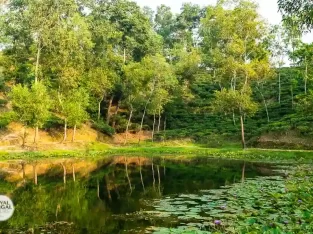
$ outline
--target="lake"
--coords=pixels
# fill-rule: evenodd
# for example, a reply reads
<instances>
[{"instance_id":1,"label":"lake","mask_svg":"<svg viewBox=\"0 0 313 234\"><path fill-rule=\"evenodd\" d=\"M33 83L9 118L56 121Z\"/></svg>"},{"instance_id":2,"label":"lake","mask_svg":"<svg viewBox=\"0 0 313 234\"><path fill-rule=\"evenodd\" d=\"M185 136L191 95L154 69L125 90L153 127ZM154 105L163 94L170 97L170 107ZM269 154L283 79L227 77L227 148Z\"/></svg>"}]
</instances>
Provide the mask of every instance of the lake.
<instances>
[{"instance_id":1,"label":"lake","mask_svg":"<svg viewBox=\"0 0 313 234\"><path fill-rule=\"evenodd\" d=\"M291 222L290 217L277 211L277 204L273 205L273 197L286 193L285 181L290 171L289 167L274 164L203 158L199 157L192 160L169 160L163 157L121 157L116 156L98 160L64 159L26 162L22 161L4 162L0 164L1 177L0 194L5 194L11 197L15 206L15 212L11 219L5 222L0 222L1 233L124 233L238 233L238 227L243 228L268 222L270 228L272 220L287 228L287 222ZM288 206L280 203L279 206Z\"/></svg>"}]
</instances>

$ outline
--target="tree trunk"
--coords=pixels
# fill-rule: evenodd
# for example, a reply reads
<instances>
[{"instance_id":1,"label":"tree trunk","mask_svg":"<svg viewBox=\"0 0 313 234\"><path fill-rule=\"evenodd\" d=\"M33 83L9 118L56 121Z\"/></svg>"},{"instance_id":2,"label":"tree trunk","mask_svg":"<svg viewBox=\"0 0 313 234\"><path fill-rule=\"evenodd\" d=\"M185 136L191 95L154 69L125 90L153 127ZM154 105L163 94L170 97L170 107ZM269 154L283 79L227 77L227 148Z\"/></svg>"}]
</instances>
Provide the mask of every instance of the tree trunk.
<instances>
[{"instance_id":1,"label":"tree trunk","mask_svg":"<svg viewBox=\"0 0 313 234\"><path fill-rule=\"evenodd\" d=\"M141 121L139 133L139 142L137 143L140 143L142 134L142 130L144 121L144 119L146 112L148 104L149 104L152 97L155 89L156 77L154 77L153 83L153 87L151 91L150 95L145 105L144 110Z\"/></svg>"},{"instance_id":2,"label":"tree trunk","mask_svg":"<svg viewBox=\"0 0 313 234\"><path fill-rule=\"evenodd\" d=\"M63 169L63 178L64 186L66 183L66 175L67 173L66 168L63 162L62 161L61 165Z\"/></svg>"},{"instance_id":3,"label":"tree trunk","mask_svg":"<svg viewBox=\"0 0 313 234\"><path fill-rule=\"evenodd\" d=\"M109 201L112 201L111 190L110 192L109 185L109 179L107 174L106 173L105 178L106 188Z\"/></svg>"},{"instance_id":4,"label":"tree trunk","mask_svg":"<svg viewBox=\"0 0 313 234\"><path fill-rule=\"evenodd\" d=\"M232 115L234 127L236 125L235 114L233 110L233 115Z\"/></svg>"},{"instance_id":5,"label":"tree trunk","mask_svg":"<svg viewBox=\"0 0 313 234\"><path fill-rule=\"evenodd\" d=\"M34 184L37 185L38 184L37 173L37 164L33 164L33 170Z\"/></svg>"},{"instance_id":6,"label":"tree trunk","mask_svg":"<svg viewBox=\"0 0 313 234\"><path fill-rule=\"evenodd\" d=\"M292 106L292 110L294 107L294 97L293 88L291 85L291 92Z\"/></svg>"},{"instance_id":7,"label":"tree trunk","mask_svg":"<svg viewBox=\"0 0 313 234\"><path fill-rule=\"evenodd\" d=\"M125 136L125 140L124 144L128 143L127 142L129 127L130 125L133 112L133 109L131 109L129 117L126 128Z\"/></svg>"},{"instance_id":8,"label":"tree trunk","mask_svg":"<svg viewBox=\"0 0 313 234\"><path fill-rule=\"evenodd\" d=\"M155 175L154 168L153 159L152 157L152 162L151 166L152 170L153 182L153 188L155 188Z\"/></svg>"},{"instance_id":9,"label":"tree trunk","mask_svg":"<svg viewBox=\"0 0 313 234\"><path fill-rule=\"evenodd\" d=\"M98 114L97 119L99 122L101 115L101 102L103 101L99 101L98 104Z\"/></svg>"},{"instance_id":10,"label":"tree trunk","mask_svg":"<svg viewBox=\"0 0 313 234\"><path fill-rule=\"evenodd\" d=\"M97 179L97 196L99 200L100 198L100 190L99 179Z\"/></svg>"},{"instance_id":11,"label":"tree trunk","mask_svg":"<svg viewBox=\"0 0 313 234\"><path fill-rule=\"evenodd\" d=\"M120 101L120 99L117 103L116 109L114 113L114 119L113 117L112 127L115 128L116 122L116 117L118 113L119 109Z\"/></svg>"},{"instance_id":12,"label":"tree trunk","mask_svg":"<svg viewBox=\"0 0 313 234\"><path fill-rule=\"evenodd\" d=\"M245 168L246 164L245 161L242 169L242 175L241 182L243 183L245 180Z\"/></svg>"},{"instance_id":13,"label":"tree trunk","mask_svg":"<svg viewBox=\"0 0 313 234\"><path fill-rule=\"evenodd\" d=\"M138 145L140 143L142 135L142 131L144 119L146 112L147 105L145 105L145 108L142 116L141 123L139 131L139 138Z\"/></svg>"},{"instance_id":14,"label":"tree trunk","mask_svg":"<svg viewBox=\"0 0 313 234\"><path fill-rule=\"evenodd\" d=\"M145 192L145 188L142 174L142 167L140 157L139 158L139 163L140 171L139 169L141 181L143 189L144 193Z\"/></svg>"},{"instance_id":15,"label":"tree trunk","mask_svg":"<svg viewBox=\"0 0 313 234\"><path fill-rule=\"evenodd\" d=\"M128 163L126 157L125 158L125 171L128 182L130 189L131 194L132 192L132 187L130 179L128 172Z\"/></svg>"},{"instance_id":16,"label":"tree trunk","mask_svg":"<svg viewBox=\"0 0 313 234\"><path fill-rule=\"evenodd\" d=\"M112 96L109 101L109 106L108 107L107 114L106 123L109 125L110 120L111 116L110 112L112 105L113 100L113 96Z\"/></svg>"},{"instance_id":17,"label":"tree trunk","mask_svg":"<svg viewBox=\"0 0 313 234\"><path fill-rule=\"evenodd\" d=\"M234 90L236 89L236 85L237 73L235 69L233 72L233 76L231 80L231 89Z\"/></svg>"},{"instance_id":18,"label":"tree trunk","mask_svg":"<svg viewBox=\"0 0 313 234\"><path fill-rule=\"evenodd\" d=\"M279 94L278 98L279 104L281 103L281 73L279 69L279 75L278 73L279 81L279 93L278 96Z\"/></svg>"},{"instance_id":19,"label":"tree trunk","mask_svg":"<svg viewBox=\"0 0 313 234\"><path fill-rule=\"evenodd\" d=\"M22 169L22 175L23 183L27 182L26 181L25 167L25 162L23 162L21 163Z\"/></svg>"},{"instance_id":20,"label":"tree trunk","mask_svg":"<svg viewBox=\"0 0 313 234\"><path fill-rule=\"evenodd\" d=\"M163 141L167 140L166 139L166 131L165 133L166 129L166 116L164 119L163 134L164 132L163 137Z\"/></svg>"},{"instance_id":21,"label":"tree trunk","mask_svg":"<svg viewBox=\"0 0 313 234\"><path fill-rule=\"evenodd\" d=\"M247 148L246 147L245 138L244 127L244 123L243 116L241 113L240 117L241 125L241 130L242 144L243 149Z\"/></svg>"},{"instance_id":22,"label":"tree trunk","mask_svg":"<svg viewBox=\"0 0 313 234\"><path fill-rule=\"evenodd\" d=\"M64 136L62 142L62 143L66 141L67 137L67 120L65 120L64 125Z\"/></svg>"},{"instance_id":23,"label":"tree trunk","mask_svg":"<svg viewBox=\"0 0 313 234\"><path fill-rule=\"evenodd\" d=\"M76 132L77 127L78 126L74 125L72 138L72 142L76 141L75 140Z\"/></svg>"},{"instance_id":24,"label":"tree trunk","mask_svg":"<svg viewBox=\"0 0 313 234\"><path fill-rule=\"evenodd\" d=\"M36 61L35 76L35 85L38 81L38 76L39 64L40 58L41 48L41 44L42 43L38 42L37 53Z\"/></svg>"},{"instance_id":25,"label":"tree trunk","mask_svg":"<svg viewBox=\"0 0 313 234\"><path fill-rule=\"evenodd\" d=\"M75 182L76 181L75 170L74 164L72 164L72 168L73 182Z\"/></svg>"},{"instance_id":26,"label":"tree trunk","mask_svg":"<svg viewBox=\"0 0 313 234\"><path fill-rule=\"evenodd\" d=\"M22 139L22 146L24 149L26 142L26 137L27 135L26 128L24 125L24 129Z\"/></svg>"},{"instance_id":27,"label":"tree trunk","mask_svg":"<svg viewBox=\"0 0 313 234\"><path fill-rule=\"evenodd\" d=\"M158 115L159 119L158 117L158 123L157 132L159 133L160 132L161 118L161 108L159 108L159 114L158 112L159 116Z\"/></svg>"},{"instance_id":28,"label":"tree trunk","mask_svg":"<svg viewBox=\"0 0 313 234\"><path fill-rule=\"evenodd\" d=\"M305 90L305 96L307 93L307 88L308 74L308 66L306 60L306 56L305 59L305 88L304 86Z\"/></svg>"},{"instance_id":29,"label":"tree trunk","mask_svg":"<svg viewBox=\"0 0 313 234\"><path fill-rule=\"evenodd\" d=\"M155 126L156 119L156 115L155 114L153 115L154 119L152 133L152 142L154 142L154 138Z\"/></svg>"},{"instance_id":30,"label":"tree trunk","mask_svg":"<svg viewBox=\"0 0 313 234\"><path fill-rule=\"evenodd\" d=\"M161 197L161 180L160 176L159 165L157 165L158 179L158 184L159 194Z\"/></svg>"},{"instance_id":31,"label":"tree trunk","mask_svg":"<svg viewBox=\"0 0 313 234\"><path fill-rule=\"evenodd\" d=\"M35 128L34 141L33 143L36 144L37 142L38 135L39 133L39 129L37 125Z\"/></svg>"},{"instance_id":32,"label":"tree trunk","mask_svg":"<svg viewBox=\"0 0 313 234\"><path fill-rule=\"evenodd\" d=\"M117 195L117 198L120 199L120 194L115 182L116 181L115 172L113 169L112 173L113 181L114 185L113 183L115 191Z\"/></svg>"},{"instance_id":33,"label":"tree trunk","mask_svg":"<svg viewBox=\"0 0 313 234\"><path fill-rule=\"evenodd\" d=\"M257 89L259 92L262 98L266 112L267 116L267 121L269 124L270 120L269 115L268 108L265 98L261 90L261 88L260 90L258 86Z\"/></svg>"},{"instance_id":34,"label":"tree trunk","mask_svg":"<svg viewBox=\"0 0 313 234\"><path fill-rule=\"evenodd\" d=\"M269 124L270 120L269 113L267 104L265 99L264 98L263 96L263 100L266 112L267 116L267 121Z\"/></svg>"},{"instance_id":35,"label":"tree trunk","mask_svg":"<svg viewBox=\"0 0 313 234\"><path fill-rule=\"evenodd\" d=\"M244 87L246 87L248 83L248 74L246 72L245 79Z\"/></svg>"}]
</instances>

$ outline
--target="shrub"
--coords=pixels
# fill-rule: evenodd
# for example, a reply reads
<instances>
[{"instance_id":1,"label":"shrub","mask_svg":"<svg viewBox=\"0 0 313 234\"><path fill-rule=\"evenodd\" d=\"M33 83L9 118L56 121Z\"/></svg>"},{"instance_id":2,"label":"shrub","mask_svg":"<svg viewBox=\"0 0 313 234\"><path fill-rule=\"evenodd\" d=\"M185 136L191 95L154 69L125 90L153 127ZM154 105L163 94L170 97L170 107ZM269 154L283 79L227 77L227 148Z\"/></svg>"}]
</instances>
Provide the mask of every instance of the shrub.
<instances>
[{"instance_id":1,"label":"shrub","mask_svg":"<svg viewBox=\"0 0 313 234\"><path fill-rule=\"evenodd\" d=\"M62 119L55 115L51 115L45 123L43 127L43 128L48 129L49 129L56 128L54 129L62 128L64 124L64 121Z\"/></svg>"},{"instance_id":2,"label":"shrub","mask_svg":"<svg viewBox=\"0 0 313 234\"><path fill-rule=\"evenodd\" d=\"M6 128L9 124L10 122L14 121L16 117L14 113L15 112L3 112L5 113L1 113L0 116L0 129L2 129Z\"/></svg>"},{"instance_id":3,"label":"shrub","mask_svg":"<svg viewBox=\"0 0 313 234\"><path fill-rule=\"evenodd\" d=\"M106 123L101 121L97 121L99 122L94 122L92 126L92 128L93 128L98 131L102 133L107 135L112 136L115 134L115 129L110 126Z\"/></svg>"},{"instance_id":4,"label":"shrub","mask_svg":"<svg viewBox=\"0 0 313 234\"><path fill-rule=\"evenodd\" d=\"M0 99L0 106L3 107L9 102L5 99Z\"/></svg>"},{"instance_id":5,"label":"shrub","mask_svg":"<svg viewBox=\"0 0 313 234\"><path fill-rule=\"evenodd\" d=\"M128 120L122 116L118 115L116 115L115 118L116 123L115 128L116 133L121 133L125 132Z\"/></svg>"}]
</instances>

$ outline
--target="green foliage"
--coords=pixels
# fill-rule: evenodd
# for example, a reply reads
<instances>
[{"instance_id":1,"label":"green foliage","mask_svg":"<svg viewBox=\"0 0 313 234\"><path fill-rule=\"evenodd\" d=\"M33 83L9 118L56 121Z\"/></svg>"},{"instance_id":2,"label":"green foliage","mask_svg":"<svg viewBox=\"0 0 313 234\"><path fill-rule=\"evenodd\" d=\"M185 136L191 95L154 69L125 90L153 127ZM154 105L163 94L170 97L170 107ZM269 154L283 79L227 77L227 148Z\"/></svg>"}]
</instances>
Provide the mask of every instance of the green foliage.
<instances>
[{"instance_id":1,"label":"green foliage","mask_svg":"<svg viewBox=\"0 0 313 234\"><path fill-rule=\"evenodd\" d=\"M3 112L5 113L1 113L0 118L0 129L5 129L10 123L16 119L16 116L14 112Z\"/></svg>"},{"instance_id":2,"label":"green foliage","mask_svg":"<svg viewBox=\"0 0 313 234\"><path fill-rule=\"evenodd\" d=\"M245 115L254 115L257 110L257 104L252 101L250 96L249 91L243 92L223 89L222 91L217 91L215 94L215 100L213 104L213 110L216 112L229 114L233 112L234 112L241 115L247 114Z\"/></svg>"},{"instance_id":3,"label":"green foliage","mask_svg":"<svg viewBox=\"0 0 313 234\"><path fill-rule=\"evenodd\" d=\"M8 102L8 100L4 99L0 99L0 106L4 107Z\"/></svg>"},{"instance_id":4,"label":"green foliage","mask_svg":"<svg viewBox=\"0 0 313 234\"><path fill-rule=\"evenodd\" d=\"M312 17L313 12L312 10L313 6L312 2L309 0L303 0L299 1L295 0L279 0L278 3L280 9L285 17L291 17L289 16L297 17L299 20L300 25L298 26L304 26L308 28L309 29L311 29L313 25L313 15Z\"/></svg>"},{"instance_id":5,"label":"green foliage","mask_svg":"<svg viewBox=\"0 0 313 234\"><path fill-rule=\"evenodd\" d=\"M63 127L63 122L62 118L61 118L57 116L52 114L52 115L48 116L50 117L48 118L43 126L44 129L59 129Z\"/></svg>"},{"instance_id":6,"label":"green foliage","mask_svg":"<svg viewBox=\"0 0 313 234\"><path fill-rule=\"evenodd\" d=\"M66 0L59 3L52 0L41 0L27 1L11 0L0 12L0 36L2 48L0 55L0 89L6 92L7 88L12 86L12 106L17 115L17 119L25 124L35 127L60 127L60 122L51 118L46 125L49 109L72 127L91 119L95 120L105 119L108 124L114 124L115 132L121 133L127 129L138 131L155 129L152 125L156 116L157 127L159 118L163 122L159 125L169 130L159 134L160 139L170 139L189 138L201 142L209 142L213 137L218 139L211 142L219 146L224 138L238 139L240 118L242 115L247 138L255 139L265 133L295 131L302 137L312 135L313 130L309 120L300 109L310 108L304 104L310 102L310 90L312 90L312 44L301 43L302 24L309 26L310 11L308 2L303 1L296 4L279 2L286 19L281 26L268 26L261 18L256 4L251 0L229 1L221 1L203 8L195 4L185 3L178 14L174 14L168 6L160 5L155 14L148 8L142 9L135 3L127 0L81 1ZM291 66L284 68L287 55L292 61ZM54 103L52 107L48 104L50 95L54 97ZM44 82L38 86L32 85L34 81ZM119 105L117 113L112 111ZM33 100L25 103L21 100ZM110 128L102 131L111 132ZM106 128L100 124L99 129ZM290 6L297 6L296 10Z\"/></svg>"},{"instance_id":7,"label":"green foliage","mask_svg":"<svg viewBox=\"0 0 313 234\"><path fill-rule=\"evenodd\" d=\"M92 125L93 128L100 132L109 136L113 136L115 133L115 129L110 126L107 124L101 121L97 121L99 122L94 122Z\"/></svg>"},{"instance_id":8,"label":"green foliage","mask_svg":"<svg viewBox=\"0 0 313 234\"><path fill-rule=\"evenodd\" d=\"M49 110L51 101L46 89L44 85L40 83L34 83L30 89L25 86L20 85L14 86L10 94L11 100L12 98L12 103L13 109L17 116L19 121L23 123L32 127L42 127L45 122L49 116Z\"/></svg>"},{"instance_id":9,"label":"green foliage","mask_svg":"<svg viewBox=\"0 0 313 234\"><path fill-rule=\"evenodd\" d=\"M164 217L173 219L177 218L179 224L183 219L184 224L177 229L159 228L156 233L191 233L186 230L193 229L192 233L261 233L277 233L291 233L312 232L312 218L310 213L312 200L311 198L312 192L312 175L310 166L303 166L295 169L283 168L282 171L289 171L286 179L280 176L250 178L244 182L231 185L226 185L219 189L203 190L198 194L182 194L176 197L169 197L165 199L155 199L153 204L149 205L157 209L147 212L142 212L144 216ZM199 223L199 220L206 220L206 222ZM219 220L218 224L215 220Z\"/></svg>"},{"instance_id":10,"label":"green foliage","mask_svg":"<svg viewBox=\"0 0 313 234\"><path fill-rule=\"evenodd\" d=\"M72 90L65 96L63 96L59 97L59 104L61 109L61 113L63 116L65 121L67 121L70 126L80 125L85 121L88 119L88 114L86 111L86 109L89 103L89 97L87 91L84 89L74 89L76 90Z\"/></svg>"}]
</instances>

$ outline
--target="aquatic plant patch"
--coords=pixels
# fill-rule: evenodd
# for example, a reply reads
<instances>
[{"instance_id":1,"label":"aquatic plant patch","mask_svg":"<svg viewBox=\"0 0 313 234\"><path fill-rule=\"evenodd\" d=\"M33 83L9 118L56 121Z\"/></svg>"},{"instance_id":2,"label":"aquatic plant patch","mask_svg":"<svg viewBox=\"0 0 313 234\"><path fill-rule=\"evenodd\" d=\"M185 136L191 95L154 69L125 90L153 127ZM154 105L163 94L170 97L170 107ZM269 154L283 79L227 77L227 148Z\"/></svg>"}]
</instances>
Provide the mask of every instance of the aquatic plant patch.
<instances>
[{"instance_id":1,"label":"aquatic plant patch","mask_svg":"<svg viewBox=\"0 0 313 234\"><path fill-rule=\"evenodd\" d=\"M144 211L140 213L155 220L155 217L171 220L173 228L163 227L151 227L146 230L147 233L227 233L313 233L313 179L312 166L306 165L285 171L281 176L263 177L259 177L252 179L247 179L243 183L239 183L214 190L206 190L202 191L198 194L185 194L149 201L147 205L149 204L155 208L151 211Z\"/></svg>"}]
</instances>

